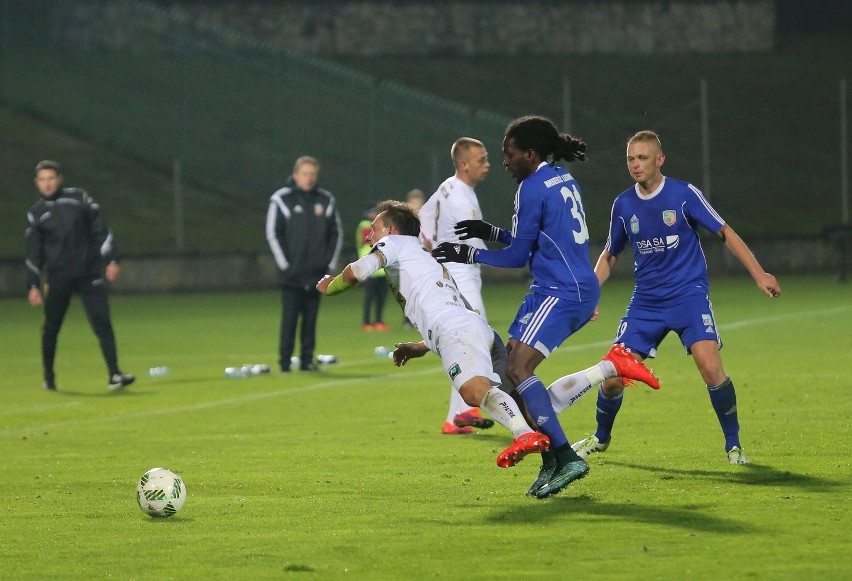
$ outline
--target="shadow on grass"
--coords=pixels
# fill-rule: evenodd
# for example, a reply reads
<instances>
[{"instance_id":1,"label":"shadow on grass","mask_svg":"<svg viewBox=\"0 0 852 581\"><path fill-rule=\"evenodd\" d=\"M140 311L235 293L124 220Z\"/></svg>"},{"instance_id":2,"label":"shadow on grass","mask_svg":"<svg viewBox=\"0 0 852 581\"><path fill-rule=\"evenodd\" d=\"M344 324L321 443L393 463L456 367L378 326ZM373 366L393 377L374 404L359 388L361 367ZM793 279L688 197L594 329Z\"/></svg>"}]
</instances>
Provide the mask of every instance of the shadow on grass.
<instances>
[{"instance_id":1,"label":"shadow on grass","mask_svg":"<svg viewBox=\"0 0 852 581\"><path fill-rule=\"evenodd\" d=\"M148 524L159 526L179 526L192 524L195 520L191 517L184 517L175 515L175 516L166 518L162 517L150 517L146 520Z\"/></svg>"},{"instance_id":2,"label":"shadow on grass","mask_svg":"<svg viewBox=\"0 0 852 581\"><path fill-rule=\"evenodd\" d=\"M102 398L109 398L154 395L156 392L132 390L129 387L119 391L110 391L105 389L102 391L92 392L88 392L62 389L55 392L58 396L69 397Z\"/></svg>"},{"instance_id":3,"label":"shadow on grass","mask_svg":"<svg viewBox=\"0 0 852 581\"><path fill-rule=\"evenodd\" d=\"M601 502L587 495L572 496L566 491L563 496L555 496L545 501L530 499L530 502L505 511L490 514L485 519L491 523L537 523L546 524L552 520L564 521L566 515L582 517L586 516L594 518L609 517L622 521L632 521L641 523L681 528L686 530L728 534L755 533L758 529L752 525L729 518L711 516L701 511L712 507L692 505L681 507L671 507L633 503L623 503Z\"/></svg>"},{"instance_id":4,"label":"shadow on grass","mask_svg":"<svg viewBox=\"0 0 852 581\"><path fill-rule=\"evenodd\" d=\"M730 483L763 486L786 486L799 488L813 492L828 492L838 487L843 486L842 482L774 468L770 466L752 463L747 465L731 466L729 470L687 470L612 461L607 461L606 466L618 466L660 474L663 480L686 478L703 478Z\"/></svg>"}]
</instances>

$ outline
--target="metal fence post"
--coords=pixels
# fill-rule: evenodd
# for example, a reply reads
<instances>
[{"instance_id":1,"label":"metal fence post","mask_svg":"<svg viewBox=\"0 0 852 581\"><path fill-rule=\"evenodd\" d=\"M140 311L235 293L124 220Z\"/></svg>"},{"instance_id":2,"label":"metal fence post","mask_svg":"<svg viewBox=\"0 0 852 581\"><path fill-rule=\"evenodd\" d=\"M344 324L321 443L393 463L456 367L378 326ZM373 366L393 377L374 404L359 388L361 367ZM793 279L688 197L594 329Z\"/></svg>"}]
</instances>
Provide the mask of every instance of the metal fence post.
<instances>
[{"instance_id":1,"label":"metal fence post","mask_svg":"<svg viewBox=\"0 0 852 581\"><path fill-rule=\"evenodd\" d=\"M848 157L847 92L846 78L841 76L840 83L840 93L839 97L840 103L840 184L841 206L841 223L845 225L849 225L849 208Z\"/></svg>"},{"instance_id":2,"label":"metal fence post","mask_svg":"<svg viewBox=\"0 0 852 581\"><path fill-rule=\"evenodd\" d=\"M182 184L182 166L180 158L175 157L173 161L173 176L174 198L174 223L176 250L180 252L185 251L184 210L184 198Z\"/></svg>"},{"instance_id":3,"label":"metal fence post","mask_svg":"<svg viewBox=\"0 0 852 581\"><path fill-rule=\"evenodd\" d=\"M702 189L705 196L709 201L711 195L710 166L709 135L709 120L708 97L708 91L706 79L703 76L700 80L700 100L701 122L702 152L702 172L703 184Z\"/></svg>"}]
</instances>

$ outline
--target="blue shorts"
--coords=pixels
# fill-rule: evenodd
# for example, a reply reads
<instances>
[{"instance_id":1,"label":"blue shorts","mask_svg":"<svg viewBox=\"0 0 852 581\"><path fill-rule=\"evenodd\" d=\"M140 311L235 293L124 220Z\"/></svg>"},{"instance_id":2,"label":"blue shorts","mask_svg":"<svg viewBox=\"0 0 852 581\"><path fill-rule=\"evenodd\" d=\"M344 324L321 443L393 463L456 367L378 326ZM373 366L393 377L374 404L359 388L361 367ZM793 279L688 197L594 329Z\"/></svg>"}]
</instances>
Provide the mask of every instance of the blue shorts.
<instances>
[{"instance_id":1,"label":"blue shorts","mask_svg":"<svg viewBox=\"0 0 852 581\"><path fill-rule=\"evenodd\" d=\"M510 337L534 348L547 357L569 337L581 328L591 319L596 305L591 302L579 303L537 293L528 293L508 331Z\"/></svg>"},{"instance_id":2,"label":"blue shorts","mask_svg":"<svg viewBox=\"0 0 852 581\"><path fill-rule=\"evenodd\" d=\"M668 303L655 306L630 304L617 329L615 343L622 343L633 352L652 358L656 356L656 350L670 330L677 333L687 353L691 355L691 346L700 341L708 340L715 341L721 349L722 342L718 333L709 297L705 295L690 295L675 304Z\"/></svg>"}]
</instances>

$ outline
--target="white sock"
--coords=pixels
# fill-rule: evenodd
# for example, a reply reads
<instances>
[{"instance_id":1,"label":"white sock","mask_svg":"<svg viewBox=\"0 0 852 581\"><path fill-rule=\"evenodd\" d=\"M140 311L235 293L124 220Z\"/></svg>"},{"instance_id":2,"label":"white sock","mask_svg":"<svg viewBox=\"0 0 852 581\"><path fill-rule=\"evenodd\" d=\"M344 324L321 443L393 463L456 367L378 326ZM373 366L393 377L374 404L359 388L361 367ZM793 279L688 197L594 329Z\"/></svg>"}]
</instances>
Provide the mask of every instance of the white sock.
<instances>
[{"instance_id":1,"label":"white sock","mask_svg":"<svg viewBox=\"0 0 852 581\"><path fill-rule=\"evenodd\" d=\"M453 387L451 387L451 392L447 417L446 421L452 423L456 415L456 414L467 411L473 408L467 404L457 390Z\"/></svg>"},{"instance_id":2,"label":"white sock","mask_svg":"<svg viewBox=\"0 0 852 581\"><path fill-rule=\"evenodd\" d=\"M511 431L514 437L516 438L525 433L532 432L516 403L508 394L497 388L492 388L482 399L480 408L484 410L496 421Z\"/></svg>"},{"instance_id":3,"label":"white sock","mask_svg":"<svg viewBox=\"0 0 852 581\"><path fill-rule=\"evenodd\" d=\"M582 371L565 376L556 380L547 388L554 409L558 415L572 405L591 390L592 386L598 385L608 378L615 377L617 373L613 364L608 361L602 361L594 366Z\"/></svg>"}]
</instances>

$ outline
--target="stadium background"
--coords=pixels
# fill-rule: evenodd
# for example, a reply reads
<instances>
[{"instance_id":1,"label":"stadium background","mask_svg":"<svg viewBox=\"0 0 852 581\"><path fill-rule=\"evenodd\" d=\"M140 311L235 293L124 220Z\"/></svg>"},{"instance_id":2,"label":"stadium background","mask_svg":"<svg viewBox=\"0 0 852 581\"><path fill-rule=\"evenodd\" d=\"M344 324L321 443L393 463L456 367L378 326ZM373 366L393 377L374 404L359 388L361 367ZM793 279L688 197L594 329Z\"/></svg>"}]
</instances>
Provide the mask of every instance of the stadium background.
<instances>
[{"instance_id":1,"label":"stadium background","mask_svg":"<svg viewBox=\"0 0 852 581\"><path fill-rule=\"evenodd\" d=\"M117 291L258 288L270 285L273 273L262 228L268 196L284 182L297 155L311 154L323 161L321 184L336 194L343 215L347 253L354 254L352 230L365 206L373 200L402 196L414 186L429 192L452 171L448 158L449 143L462 134L481 138L489 148L494 170L478 189L486 217L507 224L515 185L501 169L500 143L505 125L513 116L542 113L590 143L590 162L571 168L582 185L595 254L604 241L611 199L630 184L623 163L623 139L642 127L658 130L670 155L665 172L704 187L714 205L749 242L767 268L780 273L836 269L840 261L826 229L848 221L848 138L843 129L850 108L843 94L852 69L849 3L818 1L804 6L785 0L605 3L602 14L638 26L636 36L581 42L601 35L594 27L564 35L578 43L514 42L530 32L524 18L495 23L493 14L512 9L510 2L251 2L74 2L62 0L0 1L0 137L3 153L0 163L0 294L15 295L23 289L23 216L38 195L31 185L32 167L40 158L55 158L66 167L66 184L84 187L103 204L128 264ZM557 4L530 2L526 10L552 11L532 24L555 38L572 15L595 13L595 3L578 1ZM709 245L711 269L739 271L718 245ZM650 46L641 25L650 30L667 27ZM421 21L441 23L431 36ZM663 42L681 30L684 42ZM284 21L274 19L286 6L290 11ZM332 18L346 11L345 25ZM601 32L614 28L603 18Z\"/></svg>"}]
</instances>

